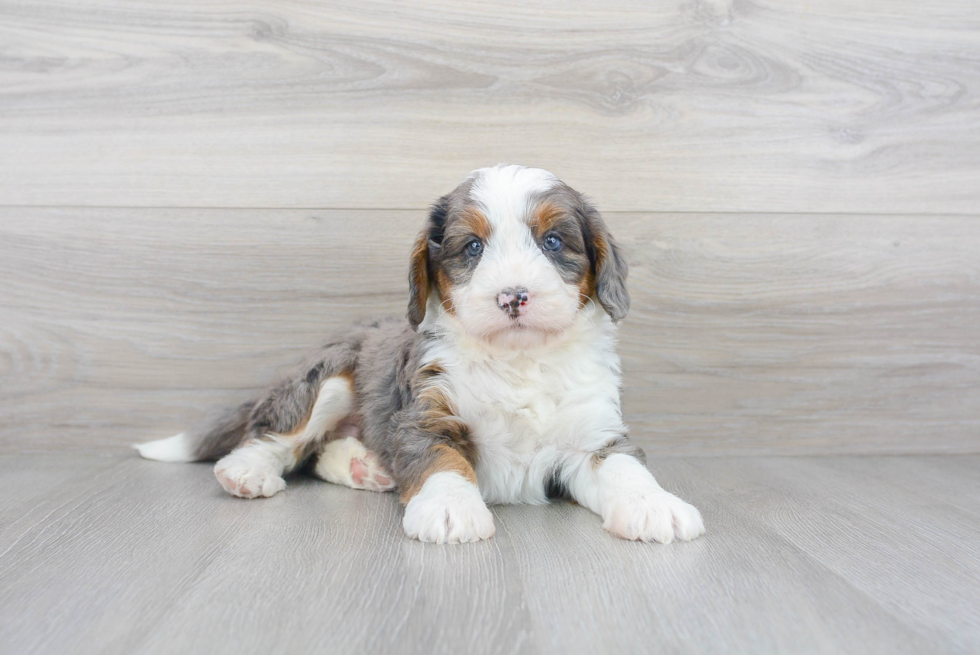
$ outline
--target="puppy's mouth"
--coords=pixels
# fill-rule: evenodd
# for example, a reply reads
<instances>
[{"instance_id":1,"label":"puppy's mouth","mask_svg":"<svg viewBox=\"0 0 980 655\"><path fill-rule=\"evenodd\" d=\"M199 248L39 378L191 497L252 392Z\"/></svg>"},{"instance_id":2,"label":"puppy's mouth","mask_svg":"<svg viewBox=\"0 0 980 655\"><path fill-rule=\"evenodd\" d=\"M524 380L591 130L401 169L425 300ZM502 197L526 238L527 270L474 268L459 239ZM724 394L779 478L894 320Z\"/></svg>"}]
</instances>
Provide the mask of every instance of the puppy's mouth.
<instances>
[{"instance_id":1,"label":"puppy's mouth","mask_svg":"<svg viewBox=\"0 0 980 655\"><path fill-rule=\"evenodd\" d=\"M498 334L508 333L512 334L517 333L537 333L543 335L550 335L559 333L563 331L563 327L555 325L542 325L539 321L522 314L514 317L508 317L507 325L501 327L495 332Z\"/></svg>"},{"instance_id":2,"label":"puppy's mouth","mask_svg":"<svg viewBox=\"0 0 980 655\"><path fill-rule=\"evenodd\" d=\"M528 314L520 312L511 312L507 314L507 327L503 329L510 331L517 330L537 330L541 329L537 322L528 316Z\"/></svg>"},{"instance_id":3,"label":"puppy's mouth","mask_svg":"<svg viewBox=\"0 0 980 655\"><path fill-rule=\"evenodd\" d=\"M525 333L529 334L552 335L564 332L569 326L549 312L542 312L543 307L528 307L528 301L504 305L498 299L497 306L502 311L502 315L493 332L500 334L516 334Z\"/></svg>"}]
</instances>

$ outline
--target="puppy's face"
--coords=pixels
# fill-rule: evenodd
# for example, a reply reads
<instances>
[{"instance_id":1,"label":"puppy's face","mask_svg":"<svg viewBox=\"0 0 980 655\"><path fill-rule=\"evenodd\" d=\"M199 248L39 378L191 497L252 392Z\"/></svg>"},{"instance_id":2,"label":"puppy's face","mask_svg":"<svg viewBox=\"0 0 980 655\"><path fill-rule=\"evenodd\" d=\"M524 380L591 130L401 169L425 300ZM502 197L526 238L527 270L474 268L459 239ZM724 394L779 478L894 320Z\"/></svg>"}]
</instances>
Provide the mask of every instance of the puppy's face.
<instances>
[{"instance_id":1,"label":"puppy's face","mask_svg":"<svg viewBox=\"0 0 980 655\"><path fill-rule=\"evenodd\" d=\"M585 311L594 297L614 321L624 317L630 302L625 286L626 265L598 213L577 193L546 171L516 166L499 166L475 171L458 188L437 202L413 249L410 273L411 297L408 316L414 328L424 319L428 298L434 293L444 311L455 316L466 333L491 342L519 344L569 329L580 311Z\"/></svg>"}]
</instances>

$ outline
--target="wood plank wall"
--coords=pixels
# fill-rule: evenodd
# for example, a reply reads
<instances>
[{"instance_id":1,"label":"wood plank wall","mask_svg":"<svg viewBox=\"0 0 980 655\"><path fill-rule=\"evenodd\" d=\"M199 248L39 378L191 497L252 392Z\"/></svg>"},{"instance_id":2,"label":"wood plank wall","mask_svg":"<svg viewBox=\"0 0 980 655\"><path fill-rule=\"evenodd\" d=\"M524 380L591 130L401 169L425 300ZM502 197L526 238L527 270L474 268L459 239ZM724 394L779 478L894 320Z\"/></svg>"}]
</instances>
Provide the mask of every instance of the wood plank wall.
<instances>
[{"instance_id":1,"label":"wood plank wall","mask_svg":"<svg viewBox=\"0 0 980 655\"><path fill-rule=\"evenodd\" d=\"M653 454L980 452L980 14L969 0L885 0L485 3L443 2L214 1L0 0L0 451L109 448L177 431L212 407L248 395L330 330L358 316L404 312L407 249L429 203L473 168L503 161L543 166L593 197L631 257L634 310L624 325L625 407L636 437Z\"/></svg>"}]
</instances>

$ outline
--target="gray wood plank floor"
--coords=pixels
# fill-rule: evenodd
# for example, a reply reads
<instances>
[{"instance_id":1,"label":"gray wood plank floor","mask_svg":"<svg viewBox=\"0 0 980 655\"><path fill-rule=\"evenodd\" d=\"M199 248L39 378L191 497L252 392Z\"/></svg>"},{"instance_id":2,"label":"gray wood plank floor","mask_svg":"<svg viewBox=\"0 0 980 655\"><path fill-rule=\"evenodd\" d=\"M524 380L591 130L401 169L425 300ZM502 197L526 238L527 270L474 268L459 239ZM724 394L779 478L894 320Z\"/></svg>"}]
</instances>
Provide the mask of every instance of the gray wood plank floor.
<instances>
[{"instance_id":1,"label":"gray wood plank floor","mask_svg":"<svg viewBox=\"0 0 980 655\"><path fill-rule=\"evenodd\" d=\"M662 483L702 508L709 531L702 540L665 546L625 543L606 535L593 514L575 505L494 507L498 534L488 543L453 547L425 545L405 539L400 531L400 509L392 495L357 492L296 476L285 493L264 501L243 501L222 494L206 465L162 465L117 452L97 454L7 455L0 464L0 651L7 653L221 653L225 652L542 653L648 652L667 653L971 653L980 647L980 456L736 458L672 458L651 463Z\"/></svg>"}]
</instances>

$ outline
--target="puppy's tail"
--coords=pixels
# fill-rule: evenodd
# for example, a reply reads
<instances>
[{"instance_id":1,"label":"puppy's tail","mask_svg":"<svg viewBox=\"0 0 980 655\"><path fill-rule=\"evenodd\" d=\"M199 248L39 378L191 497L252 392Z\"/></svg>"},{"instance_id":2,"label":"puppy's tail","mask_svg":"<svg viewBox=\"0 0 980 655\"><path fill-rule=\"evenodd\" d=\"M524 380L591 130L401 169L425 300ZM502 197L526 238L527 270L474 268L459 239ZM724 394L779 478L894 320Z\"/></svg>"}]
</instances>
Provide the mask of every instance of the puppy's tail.
<instances>
[{"instance_id":1,"label":"puppy's tail","mask_svg":"<svg viewBox=\"0 0 980 655\"><path fill-rule=\"evenodd\" d=\"M171 437L135 445L134 447L142 457L153 460L168 462L189 462L215 460L229 453L244 440L249 416L255 404L252 400L241 404L227 411L219 417L207 423L199 429L178 434Z\"/></svg>"}]
</instances>

